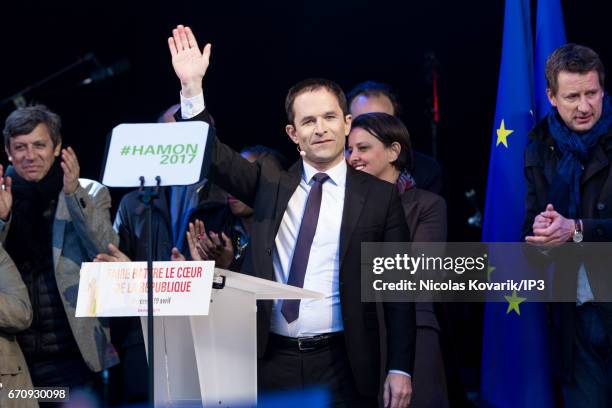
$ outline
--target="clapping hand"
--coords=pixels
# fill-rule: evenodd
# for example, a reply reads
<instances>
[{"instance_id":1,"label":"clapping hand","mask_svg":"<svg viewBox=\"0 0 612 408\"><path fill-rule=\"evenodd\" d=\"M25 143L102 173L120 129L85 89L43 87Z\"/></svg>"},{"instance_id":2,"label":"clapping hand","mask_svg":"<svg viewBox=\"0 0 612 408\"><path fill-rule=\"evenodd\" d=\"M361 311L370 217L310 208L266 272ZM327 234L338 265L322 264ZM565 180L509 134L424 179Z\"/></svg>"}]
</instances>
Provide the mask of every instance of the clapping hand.
<instances>
[{"instance_id":1,"label":"clapping hand","mask_svg":"<svg viewBox=\"0 0 612 408\"><path fill-rule=\"evenodd\" d=\"M130 258L125 254L118 249L115 245L108 243L108 253L100 253L94 258L94 262L131 262Z\"/></svg>"},{"instance_id":2,"label":"clapping hand","mask_svg":"<svg viewBox=\"0 0 612 408\"><path fill-rule=\"evenodd\" d=\"M66 194L73 194L76 190L78 188L79 182L80 167L74 150L70 147L61 150L61 166L64 173L63 182L63 192Z\"/></svg>"},{"instance_id":3,"label":"clapping hand","mask_svg":"<svg viewBox=\"0 0 612 408\"><path fill-rule=\"evenodd\" d=\"M234 256L233 246L230 239L222 232L220 235L213 232L207 234L204 223L200 220L196 220L195 223L190 223L187 233L187 239L192 259L197 260L214 260L219 267L224 268L228 268L232 263Z\"/></svg>"},{"instance_id":4,"label":"clapping hand","mask_svg":"<svg viewBox=\"0 0 612 408\"><path fill-rule=\"evenodd\" d=\"M12 196L11 187L12 181L10 176L4 176L4 170L2 165L0 165L0 219L4 220L4 221L8 220L12 205Z\"/></svg>"}]
</instances>

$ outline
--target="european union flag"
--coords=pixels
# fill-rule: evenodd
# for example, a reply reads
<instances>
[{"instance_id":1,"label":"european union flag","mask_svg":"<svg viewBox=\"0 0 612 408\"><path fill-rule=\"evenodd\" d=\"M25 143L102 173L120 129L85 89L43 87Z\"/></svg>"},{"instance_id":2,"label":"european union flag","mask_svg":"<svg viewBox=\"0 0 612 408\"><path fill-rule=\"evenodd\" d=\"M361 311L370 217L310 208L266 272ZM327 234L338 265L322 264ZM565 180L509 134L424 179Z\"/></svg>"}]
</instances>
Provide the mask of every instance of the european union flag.
<instances>
[{"instance_id":1,"label":"european union flag","mask_svg":"<svg viewBox=\"0 0 612 408\"><path fill-rule=\"evenodd\" d=\"M564 43L564 37L553 33L563 33L563 22L559 0L538 0L536 40L536 73L534 77L530 0L507 0L505 6L503 41L494 127L491 149L483 233L483 242L515 242L521 239L526 190L523 169L523 156L528 137L528 133L535 123L534 115L537 111L543 116L549 110L545 92L544 66L546 57L557 47ZM550 362L547 320L545 305L534 303L521 303L523 298L514 293L507 298L509 303L491 303L486 305L484 322L483 351L481 373L481 407L554 407L552 378ZM518 258L512 269L521 270Z\"/></svg>"},{"instance_id":2,"label":"european union flag","mask_svg":"<svg viewBox=\"0 0 612 408\"><path fill-rule=\"evenodd\" d=\"M524 212L524 201L526 193L523 169L523 156L528 133L534 125L533 110L533 59L530 8L529 0L506 0L502 52L493 135L491 149L483 232L483 242L512 242L520 239Z\"/></svg>"},{"instance_id":3,"label":"european union flag","mask_svg":"<svg viewBox=\"0 0 612 408\"><path fill-rule=\"evenodd\" d=\"M535 86L534 91L536 106L536 117L537 121L541 120L549 111L551 106L546 95L545 64L548 57L555 49L565 44L566 40L563 15L560 0L538 0L537 5L536 28L535 75Z\"/></svg>"}]
</instances>

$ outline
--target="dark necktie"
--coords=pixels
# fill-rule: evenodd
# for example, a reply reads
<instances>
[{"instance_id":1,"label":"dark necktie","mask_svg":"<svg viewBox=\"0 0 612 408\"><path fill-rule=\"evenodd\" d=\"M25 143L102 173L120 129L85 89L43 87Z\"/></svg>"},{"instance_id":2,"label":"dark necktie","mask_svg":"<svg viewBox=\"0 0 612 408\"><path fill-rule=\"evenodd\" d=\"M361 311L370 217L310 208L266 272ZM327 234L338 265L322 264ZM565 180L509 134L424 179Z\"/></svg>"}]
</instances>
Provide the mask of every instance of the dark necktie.
<instances>
[{"instance_id":1,"label":"dark necktie","mask_svg":"<svg viewBox=\"0 0 612 408\"><path fill-rule=\"evenodd\" d=\"M313 176L314 184L311 189L308 196L292 260L287 284L292 286L303 287L310 251L317 226L321 203L323 183L330 177L325 173L318 173ZM281 312L289 324L294 321L299 317L300 299L285 299L282 304Z\"/></svg>"}]
</instances>

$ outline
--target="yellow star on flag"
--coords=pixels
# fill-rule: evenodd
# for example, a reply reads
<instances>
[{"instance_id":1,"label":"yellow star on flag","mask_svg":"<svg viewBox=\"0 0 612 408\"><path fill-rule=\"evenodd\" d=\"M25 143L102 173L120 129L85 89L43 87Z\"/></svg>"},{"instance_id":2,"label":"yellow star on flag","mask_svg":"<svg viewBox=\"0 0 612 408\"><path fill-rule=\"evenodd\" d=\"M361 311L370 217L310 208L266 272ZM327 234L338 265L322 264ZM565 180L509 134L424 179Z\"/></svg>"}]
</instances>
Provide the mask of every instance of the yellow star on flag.
<instances>
[{"instance_id":1,"label":"yellow star on flag","mask_svg":"<svg viewBox=\"0 0 612 408\"><path fill-rule=\"evenodd\" d=\"M501 142L507 149L508 147L507 138L510 134L514 132L514 130L507 129L506 130L504 121L502 118L501 124L499 129L496 129L497 137L496 146L498 146Z\"/></svg>"},{"instance_id":2,"label":"yellow star on flag","mask_svg":"<svg viewBox=\"0 0 612 408\"><path fill-rule=\"evenodd\" d=\"M513 291L512 296L509 296L505 295L504 297L509 304L507 309L506 314L509 314L513 309L520 317L520 312L519 305L526 300L526 298L520 297L518 297L516 291Z\"/></svg>"}]
</instances>

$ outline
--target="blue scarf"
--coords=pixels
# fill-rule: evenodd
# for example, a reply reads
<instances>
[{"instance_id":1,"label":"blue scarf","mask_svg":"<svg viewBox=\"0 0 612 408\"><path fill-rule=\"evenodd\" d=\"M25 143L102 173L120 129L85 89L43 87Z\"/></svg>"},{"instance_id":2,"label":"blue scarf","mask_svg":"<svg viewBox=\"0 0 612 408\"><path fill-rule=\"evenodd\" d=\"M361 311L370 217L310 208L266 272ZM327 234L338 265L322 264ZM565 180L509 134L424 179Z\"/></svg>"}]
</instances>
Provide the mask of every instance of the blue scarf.
<instances>
[{"instance_id":1,"label":"blue scarf","mask_svg":"<svg viewBox=\"0 0 612 408\"><path fill-rule=\"evenodd\" d=\"M561 158L558 163L555 175L551 183L549 191L549 201L559 213L573 219L580 217L581 210L580 183L584 165L586 165L593 149L612 126L612 107L609 96L605 95L603 103L603 111L601 117L589 131L580 134L568 128L560 117L556 108L552 108L546 118L550 132L561 154Z\"/></svg>"}]
</instances>

